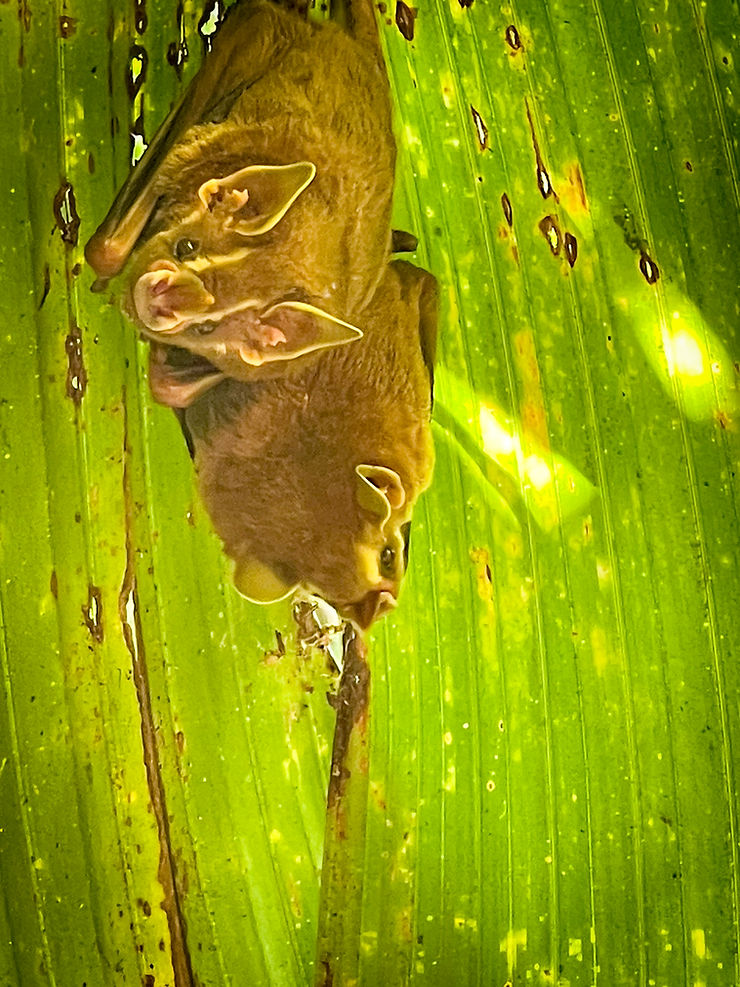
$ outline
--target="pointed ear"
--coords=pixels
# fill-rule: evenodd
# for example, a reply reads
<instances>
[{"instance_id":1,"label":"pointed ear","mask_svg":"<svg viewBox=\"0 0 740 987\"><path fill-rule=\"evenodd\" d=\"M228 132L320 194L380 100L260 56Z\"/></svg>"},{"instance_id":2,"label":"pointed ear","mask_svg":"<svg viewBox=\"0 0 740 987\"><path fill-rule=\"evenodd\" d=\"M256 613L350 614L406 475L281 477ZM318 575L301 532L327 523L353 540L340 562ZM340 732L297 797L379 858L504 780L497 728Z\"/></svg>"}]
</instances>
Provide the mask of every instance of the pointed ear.
<instances>
[{"instance_id":1,"label":"pointed ear","mask_svg":"<svg viewBox=\"0 0 740 987\"><path fill-rule=\"evenodd\" d=\"M360 329L309 304L300 302L283 302L269 308L259 317L259 331L267 339L280 338L279 343L258 348L245 343L240 350L241 359L248 365L259 366L265 363L295 359L316 350L346 344L362 338L363 334Z\"/></svg>"},{"instance_id":2,"label":"pointed ear","mask_svg":"<svg viewBox=\"0 0 740 987\"><path fill-rule=\"evenodd\" d=\"M404 504L406 497L405 490L398 474L390 468L375 465L361 464L354 469L357 476L356 494L358 502L363 508L380 517L380 527L384 527L390 517L392 509L397 509Z\"/></svg>"},{"instance_id":3,"label":"pointed ear","mask_svg":"<svg viewBox=\"0 0 740 987\"><path fill-rule=\"evenodd\" d=\"M175 409L189 407L201 396L222 380L225 375L207 361L181 349L152 342L149 353L149 384L152 395L157 402Z\"/></svg>"},{"instance_id":4,"label":"pointed ear","mask_svg":"<svg viewBox=\"0 0 740 987\"><path fill-rule=\"evenodd\" d=\"M177 332L183 320L205 313L214 303L214 298L206 289L199 277L189 270L178 268L174 263L162 262L156 269L148 271L139 277L133 292L134 307L141 322L153 332L168 334Z\"/></svg>"},{"instance_id":5,"label":"pointed ear","mask_svg":"<svg viewBox=\"0 0 740 987\"><path fill-rule=\"evenodd\" d=\"M256 559L247 559L235 562L233 578L234 584L239 593L252 602L263 604L273 603L285 598L296 590L297 584L290 586L277 576L270 567Z\"/></svg>"},{"instance_id":6,"label":"pointed ear","mask_svg":"<svg viewBox=\"0 0 740 987\"><path fill-rule=\"evenodd\" d=\"M224 214L224 226L244 236L257 236L269 231L280 221L298 197L312 181L316 173L316 167L310 162L304 161L288 165L254 165L246 167L223 178L212 179L201 185L198 195L203 205L211 211L222 210Z\"/></svg>"}]
</instances>

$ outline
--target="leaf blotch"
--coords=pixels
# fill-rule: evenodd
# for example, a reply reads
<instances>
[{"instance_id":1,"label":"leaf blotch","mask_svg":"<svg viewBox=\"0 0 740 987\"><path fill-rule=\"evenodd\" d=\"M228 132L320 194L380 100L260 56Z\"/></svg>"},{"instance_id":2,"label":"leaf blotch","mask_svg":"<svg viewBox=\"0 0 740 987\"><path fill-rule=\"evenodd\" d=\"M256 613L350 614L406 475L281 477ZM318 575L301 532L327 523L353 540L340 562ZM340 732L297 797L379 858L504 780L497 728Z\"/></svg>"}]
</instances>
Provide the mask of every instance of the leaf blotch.
<instances>
[{"instance_id":1,"label":"leaf blotch","mask_svg":"<svg viewBox=\"0 0 740 987\"><path fill-rule=\"evenodd\" d=\"M176 17L178 29L178 41L170 43L167 53L167 61L174 68L179 79L182 73L182 67L189 57L189 51L186 40L184 21L184 8L182 0L179 1L177 8Z\"/></svg>"},{"instance_id":2,"label":"leaf blotch","mask_svg":"<svg viewBox=\"0 0 740 987\"><path fill-rule=\"evenodd\" d=\"M66 380L66 395L79 407L86 390L87 382L87 373L84 365L81 332L79 326L73 325L65 340L65 348L68 364Z\"/></svg>"},{"instance_id":3,"label":"leaf blotch","mask_svg":"<svg viewBox=\"0 0 740 987\"><path fill-rule=\"evenodd\" d=\"M511 24L506 27L505 35L506 41L509 47L514 51L519 51L522 47L521 39L519 34L515 25Z\"/></svg>"},{"instance_id":4,"label":"leaf blotch","mask_svg":"<svg viewBox=\"0 0 740 987\"><path fill-rule=\"evenodd\" d=\"M67 39L76 33L78 20L65 14L59 17L59 31L60 35L63 39Z\"/></svg>"},{"instance_id":5,"label":"leaf blotch","mask_svg":"<svg viewBox=\"0 0 740 987\"><path fill-rule=\"evenodd\" d=\"M18 17L26 32L30 31L32 13L30 7L28 0L19 0L18 9Z\"/></svg>"},{"instance_id":6,"label":"leaf blotch","mask_svg":"<svg viewBox=\"0 0 740 987\"><path fill-rule=\"evenodd\" d=\"M501 197L501 204L505 218L509 227L511 227L513 223L513 214L511 202L506 192L504 192Z\"/></svg>"},{"instance_id":7,"label":"leaf blotch","mask_svg":"<svg viewBox=\"0 0 740 987\"><path fill-rule=\"evenodd\" d=\"M471 103L470 108L476 132L477 139L480 150L483 151L488 148L488 130L480 114Z\"/></svg>"},{"instance_id":8,"label":"leaf blotch","mask_svg":"<svg viewBox=\"0 0 740 987\"><path fill-rule=\"evenodd\" d=\"M148 55L146 49L142 46L138 44L133 44L130 49L128 70L126 77L126 85L129 96L132 101L136 98L142 86L146 79L148 63Z\"/></svg>"},{"instance_id":9,"label":"leaf blotch","mask_svg":"<svg viewBox=\"0 0 740 987\"><path fill-rule=\"evenodd\" d=\"M42 296L38 306L39 311L42 308L49 294L51 283L50 268L48 262L44 268L44 278Z\"/></svg>"},{"instance_id":10,"label":"leaf blotch","mask_svg":"<svg viewBox=\"0 0 740 987\"><path fill-rule=\"evenodd\" d=\"M224 16L224 12L223 5L220 0L209 0L206 4L202 15L198 23L198 31L203 40L204 46L206 53L211 50L213 37Z\"/></svg>"},{"instance_id":11,"label":"leaf blotch","mask_svg":"<svg viewBox=\"0 0 740 987\"><path fill-rule=\"evenodd\" d=\"M538 224L539 230L546 240L553 256L559 256L562 246L562 236L559 224L556 216L552 215L546 215Z\"/></svg>"},{"instance_id":12,"label":"leaf blotch","mask_svg":"<svg viewBox=\"0 0 740 987\"><path fill-rule=\"evenodd\" d=\"M657 265L647 253L643 250L640 255L639 266L640 271L648 284L652 284L656 283L660 276L660 272Z\"/></svg>"},{"instance_id":13,"label":"leaf blotch","mask_svg":"<svg viewBox=\"0 0 740 987\"><path fill-rule=\"evenodd\" d=\"M83 619L86 626L94 641L101 644L104 638L102 596L100 588L91 584L88 586L88 600L86 605L82 607Z\"/></svg>"},{"instance_id":14,"label":"leaf blotch","mask_svg":"<svg viewBox=\"0 0 740 987\"><path fill-rule=\"evenodd\" d=\"M412 41L414 37L415 24L414 23L418 12L416 9L409 6L402 0L397 0L395 15L395 23L403 37L408 41Z\"/></svg>"},{"instance_id":15,"label":"leaf blotch","mask_svg":"<svg viewBox=\"0 0 740 987\"><path fill-rule=\"evenodd\" d=\"M60 232L64 243L70 246L76 246L78 239L78 234L80 223L80 218L77 212L76 203L73 187L69 182L64 181L55 195L53 202L53 211L56 225Z\"/></svg>"},{"instance_id":16,"label":"leaf blotch","mask_svg":"<svg viewBox=\"0 0 740 987\"><path fill-rule=\"evenodd\" d=\"M571 268L573 268L577 259L578 245L576 237L569 232L566 232L564 236L564 246L566 258Z\"/></svg>"},{"instance_id":17,"label":"leaf blotch","mask_svg":"<svg viewBox=\"0 0 740 987\"><path fill-rule=\"evenodd\" d=\"M134 0L134 22L137 33L141 35L146 30L148 23L148 18L146 6L146 0Z\"/></svg>"},{"instance_id":18,"label":"leaf blotch","mask_svg":"<svg viewBox=\"0 0 740 987\"><path fill-rule=\"evenodd\" d=\"M558 198L553 188L549 174L544 164L539 145L529 104L525 101L527 117L534 151L536 164L536 179L538 188L543 198L547 198L553 196L557 202Z\"/></svg>"}]
</instances>

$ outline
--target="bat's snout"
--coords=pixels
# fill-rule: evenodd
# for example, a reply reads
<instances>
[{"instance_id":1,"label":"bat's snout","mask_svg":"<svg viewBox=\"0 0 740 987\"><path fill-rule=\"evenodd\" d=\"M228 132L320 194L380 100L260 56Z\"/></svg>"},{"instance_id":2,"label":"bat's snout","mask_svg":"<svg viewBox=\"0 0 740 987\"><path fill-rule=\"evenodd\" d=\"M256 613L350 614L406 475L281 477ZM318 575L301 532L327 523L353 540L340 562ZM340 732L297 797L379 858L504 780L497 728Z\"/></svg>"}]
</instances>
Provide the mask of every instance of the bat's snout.
<instances>
[{"instance_id":1,"label":"bat's snout","mask_svg":"<svg viewBox=\"0 0 740 987\"><path fill-rule=\"evenodd\" d=\"M374 621L396 607L397 603L395 595L387 590L371 590L360 600L346 607L346 614L363 630L368 629Z\"/></svg>"},{"instance_id":2,"label":"bat's snout","mask_svg":"<svg viewBox=\"0 0 740 987\"><path fill-rule=\"evenodd\" d=\"M139 277L133 289L133 303L136 314L146 328L153 332L167 334L180 331L188 321L207 311L214 303L215 299L205 288L199 277L186 269L180 269L172 262L160 261Z\"/></svg>"}]
</instances>

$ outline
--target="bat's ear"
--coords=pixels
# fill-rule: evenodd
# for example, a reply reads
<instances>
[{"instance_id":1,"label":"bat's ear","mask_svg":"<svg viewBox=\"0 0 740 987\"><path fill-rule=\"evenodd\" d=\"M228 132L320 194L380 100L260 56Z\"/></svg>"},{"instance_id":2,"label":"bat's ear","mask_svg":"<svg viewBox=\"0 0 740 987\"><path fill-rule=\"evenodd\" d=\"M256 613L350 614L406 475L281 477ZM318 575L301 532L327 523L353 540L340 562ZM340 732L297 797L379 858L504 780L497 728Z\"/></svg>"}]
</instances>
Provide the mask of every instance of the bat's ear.
<instances>
[{"instance_id":1,"label":"bat's ear","mask_svg":"<svg viewBox=\"0 0 740 987\"><path fill-rule=\"evenodd\" d=\"M258 366L270 362L291 360L316 350L346 344L362 338L363 334L360 329L309 304L297 302L280 302L267 310L259 318L261 328L265 331L274 329L282 340L278 345L250 350L245 346L240 348L241 359L248 365Z\"/></svg>"},{"instance_id":2,"label":"bat's ear","mask_svg":"<svg viewBox=\"0 0 740 987\"><path fill-rule=\"evenodd\" d=\"M199 397L218 383L224 378L224 374L207 361L181 349L152 342L149 353L149 384L152 395L158 403L174 408L186 408L193 404Z\"/></svg>"},{"instance_id":3,"label":"bat's ear","mask_svg":"<svg viewBox=\"0 0 740 987\"><path fill-rule=\"evenodd\" d=\"M201 185L198 195L204 206L210 211L224 210L224 226L244 236L258 236L271 230L283 217L298 197L312 181L316 173L316 167L310 162L305 161L287 165L251 165L222 178L210 179Z\"/></svg>"},{"instance_id":4,"label":"bat's ear","mask_svg":"<svg viewBox=\"0 0 740 987\"><path fill-rule=\"evenodd\" d=\"M270 567L256 559L247 559L235 562L233 578L234 584L239 593L252 602L263 604L273 603L285 598L296 590L298 584L290 585L278 577Z\"/></svg>"},{"instance_id":5,"label":"bat's ear","mask_svg":"<svg viewBox=\"0 0 740 987\"><path fill-rule=\"evenodd\" d=\"M356 496L360 506L381 518L380 525L382 529L390 517L392 510L400 508L405 503L406 493L399 475L393 470L387 467L375 465L361 464L354 469L357 476Z\"/></svg>"}]
</instances>

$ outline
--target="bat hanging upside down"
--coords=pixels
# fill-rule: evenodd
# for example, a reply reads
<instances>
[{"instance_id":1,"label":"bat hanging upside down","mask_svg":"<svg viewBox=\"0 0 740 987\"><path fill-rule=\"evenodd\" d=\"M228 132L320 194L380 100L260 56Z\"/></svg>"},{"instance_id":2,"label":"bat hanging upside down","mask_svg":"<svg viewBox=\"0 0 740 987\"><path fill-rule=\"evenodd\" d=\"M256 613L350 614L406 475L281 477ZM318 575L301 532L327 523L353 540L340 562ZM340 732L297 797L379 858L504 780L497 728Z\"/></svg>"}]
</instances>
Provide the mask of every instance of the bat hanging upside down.
<instances>
[{"instance_id":1,"label":"bat hanging upside down","mask_svg":"<svg viewBox=\"0 0 740 987\"><path fill-rule=\"evenodd\" d=\"M194 453L202 498L234 566L236 588L252 600L269 603L300 587L318 594L364 628L395 604L407 559L409 522L416 498L430 484L433 456L430 429L432 369L436 343L436 283L429 273L391 256L395 243L390 221L395 161L388 86L371 2L341 8L340 24L313 25L295 13L261 0L245 0L230 10L201 69L118 194L105 220L87 244L86 258L98 276L98 291L115 277L124 311L150 344L150 387L156 400L177 409Z\"/></svg>"}]
</instances>

